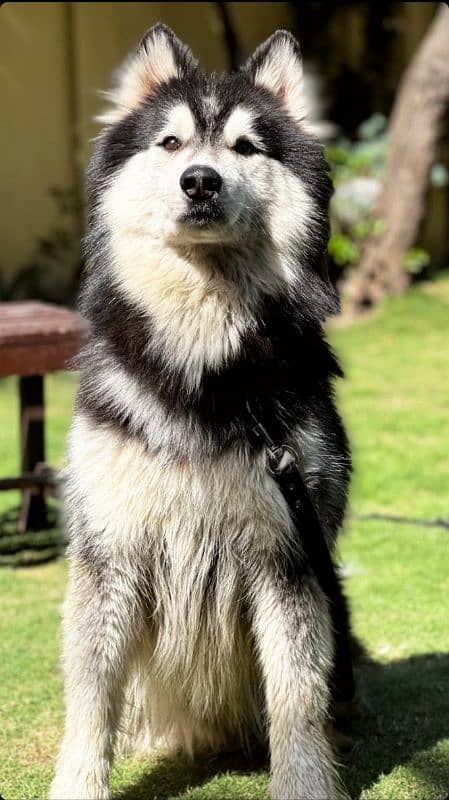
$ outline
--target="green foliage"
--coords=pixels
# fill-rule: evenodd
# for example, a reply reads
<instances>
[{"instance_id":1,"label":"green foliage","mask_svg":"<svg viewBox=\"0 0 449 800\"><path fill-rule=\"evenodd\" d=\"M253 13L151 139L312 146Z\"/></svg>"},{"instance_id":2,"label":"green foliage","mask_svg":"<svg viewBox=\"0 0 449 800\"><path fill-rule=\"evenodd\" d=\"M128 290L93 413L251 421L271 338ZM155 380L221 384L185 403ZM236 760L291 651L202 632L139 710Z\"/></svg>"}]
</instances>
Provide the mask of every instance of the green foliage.
<instances>
[{"instance_id":1,"label":"green foliage","mask_svg":"<svg viewBox=\"0 0 449 800\"><path fill-rule=\"evenodd\" d=\"M360 255L360 250L358 245L350 237L338 232L334 232L330 238L328 246L328 251L334 261L338 266L343 267L349 264L355 264L358 262Z\"/></svg>"},{"instance_id":2,"label":"green foliage","mask_svg":"<svg viewBox=\"0 0 449 800\"><path fill-rule=\"evenodd\" d=\"M326 147L326 157L330 166L334 185L337 186L349 179L359 176L380 177L383 171L388 143L388 137L386 131L387 119L381 114L376 113L360 125L357 131L357 137L354 142L343 136L338 139L336 144Z\"/></svg>"},{"instance_id":3,"label":"green foliage","mask_svg":"<svg viewBox=\"0 0 449 800\"><path fill-rule=\"evenodd\" d=\"M413 275L421 272L425 267L429 265L430 257L428 253L421 248L416 247L414 248L410 248L405 255L403 261L403 265L406 270Z\"/></svg>"},{"instance_id":4,"label":"green foliage","mask_svg":"<svg viewBox=\"0 0 449 800\"><path fill-rule=\"evenodd\" d=\"M444 164L440 163L436 163L432 165L430 172L430 181L432 185L436 187L443 188L449 185L449 172L447 168Z\"/></svg>"},{"instance_id":5,"label":"green foliage","mask_svg":"<svg viewBox=\"0 0 449 800\"><path fill-rule=\"evenodd\" d=\"M388 144L387 121L383 114L375 113L358 127L356 140L351 141L345 137L340 137L336 144L326 147L326 156L331 169L331 175L336 193L331 204L331 234L328 247L328 254L340 271L358 264L364 242L368 236L381 234L386 223L382 220L373 218L372 214L375 197L374 191L383 174ZM404 266L413 276L421 273L430 262L430 257L422 248L414 247L407 252L404 259ZM448 180L447 169L441 164L433 164L429 180L436 186L444 186ZM351 190L348 197L344 199L344 187Z\"/></svg>"},{"instance_id":6,"label":"green foliage","mask_svg":"<svg viewBox=\"0 0 449 800\"><path fill-rule=\"evenodd\" d=\"M357 178L379 179L382 174L387 150L386 118L380 114L375 114L359 126L356 140L352 142L345 137L340 137L335 144L326 147L326 157L330 166L333 183L336 190ZM331 205L331 234L327 251L334 263L341 269L357 263L359 259L363 242L373 230L373 221L371 217L371 204L362 205L361 198L356 195L345 204L335 197ZM348 223L348 217L355 217L356 222Z\"/></svg>"}]
</instances>

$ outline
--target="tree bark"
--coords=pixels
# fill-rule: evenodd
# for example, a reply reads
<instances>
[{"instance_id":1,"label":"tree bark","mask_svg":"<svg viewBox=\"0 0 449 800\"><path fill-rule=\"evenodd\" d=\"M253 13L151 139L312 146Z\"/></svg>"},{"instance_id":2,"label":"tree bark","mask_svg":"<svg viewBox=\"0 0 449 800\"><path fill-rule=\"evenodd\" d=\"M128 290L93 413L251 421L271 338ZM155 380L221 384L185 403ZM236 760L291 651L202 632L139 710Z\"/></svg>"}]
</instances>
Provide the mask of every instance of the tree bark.
<instances>
[{"instance_id":1,"label":"tree bark","mask_svg":"<svg viewBox=\"0 0 449 800\"><path fill-rule=\"evenodd\" d=\"M373 234L366 241L359 265L349 276L342 288L343 308L353 313L360 312L372 306L388 295L402 293L409 285L409 276L403 265L403 259L406 252L414 243L425 208L425 200L430 168L434 160L445 109L449 101L449 8L441 3L422 42L402 78L391 114L389 129L389 144L381 192L374 213L374 219L383 221L381 233Z\"/></svg>"},{"instance_id":2,"label":"tree bark","mask_svg":"<svg viewBox=\"0 0 449 800\"><path fill-rule=\"evenodd\" d=\"M231 16L227 7L227 3L223 2L216 2L216 6L222 22L228 55L229 62L228 67L230 71L235 71L243 64L243 54L238 39L237 33L233 24Z\"/></svg>"}]
</instances>

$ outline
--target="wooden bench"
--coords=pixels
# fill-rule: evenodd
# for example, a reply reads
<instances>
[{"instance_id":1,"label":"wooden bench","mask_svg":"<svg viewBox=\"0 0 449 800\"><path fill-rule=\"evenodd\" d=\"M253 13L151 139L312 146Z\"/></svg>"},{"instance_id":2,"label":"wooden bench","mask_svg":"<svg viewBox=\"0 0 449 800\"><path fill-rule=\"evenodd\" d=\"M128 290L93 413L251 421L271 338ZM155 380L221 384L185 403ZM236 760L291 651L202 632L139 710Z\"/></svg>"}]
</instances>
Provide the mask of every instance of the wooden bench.
<instances>
[{"instance_id":1,"label":"wooden bench","mask_svg":"<svg viewBox=\"0 0 449 800\"><path fill-rule=\"evenodd\" d=\"M44 529L47 523L47 514L44 490L55 485L55 475L45 460L44 425L45 421L44 374L68 368L68 363L79 350L85 336L86 326L79 314L66 308L36 301L0 303L0 378L13 375L18 376L20 419L20 457L22 474L18 477L0 479L0 490L22 489L22 507L19 525L19 531Z\"/></svg>"}]
</instances>

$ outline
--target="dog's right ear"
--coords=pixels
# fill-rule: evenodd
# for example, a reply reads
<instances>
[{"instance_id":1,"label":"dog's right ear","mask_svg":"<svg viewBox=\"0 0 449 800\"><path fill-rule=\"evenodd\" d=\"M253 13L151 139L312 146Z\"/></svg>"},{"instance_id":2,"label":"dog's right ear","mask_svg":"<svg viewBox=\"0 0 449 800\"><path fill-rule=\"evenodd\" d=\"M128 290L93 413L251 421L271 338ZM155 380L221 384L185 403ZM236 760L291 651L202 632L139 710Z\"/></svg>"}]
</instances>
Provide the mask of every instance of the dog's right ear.
<instances>
[{"instance_id":1,"label":"dog's right ear","mask_svg":"<svg viewBox=\"0 0 449 800\"><path fill-rule=\"evenodd\" d=\"M168 26L158 23L149 29L142 39L136 51L126 61L117 73L115 89L104 94L113 106L97 119L106 124L114 124L140 106L143 101L155 91L158 86L169 81L174 78L184 78L197 70L197 62L189 48L180 41Z\"/></svg>"},{"instance_id":2,"label":"dog's right ear","mask_svg":"<svg viewBox=\"0 0 449 800\"><path fill-rule=\"evenodd\" d=\"M299 45L296 39L288 30L278 30L259 46L241 69L252 78L256 86L260 86L268 90L280 99L285 109L296 122L303 123L306 116L302 59Z\"/></svg>"}]
</instances>

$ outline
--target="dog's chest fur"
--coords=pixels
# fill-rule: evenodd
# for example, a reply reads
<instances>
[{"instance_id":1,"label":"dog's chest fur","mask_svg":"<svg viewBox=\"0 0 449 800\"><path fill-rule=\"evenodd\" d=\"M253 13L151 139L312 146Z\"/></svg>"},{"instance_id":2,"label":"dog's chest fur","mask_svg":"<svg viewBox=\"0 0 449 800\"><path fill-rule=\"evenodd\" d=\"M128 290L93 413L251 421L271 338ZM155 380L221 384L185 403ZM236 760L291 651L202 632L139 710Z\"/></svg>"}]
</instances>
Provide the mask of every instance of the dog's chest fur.
<instances>
[{"instance_id":1,"label":"dog's chest fur","mask_svg":"<svg viewBox=\"0 0 449 800\"><path fill-rule=\"evenodd\" d=\"M228 718L233 731L247 727L248 715L256 717L257 683L255 657L248 631L245 599L248 577L260 558L268 558L284 546L290 528L290 519L285 502L276 485L266 472L262 456L251 462L236 448L194 466L186 462L168 463L164 456L149 454L142 443L104 425L99 426L80 413L74 425L70 449L69 506L74 516L81 496L86 538L75 537L71 549L76 557L120 568L123 581L140 582L147 618L151 657L143 668L157 686L157 697L165 697L160 707L170 717L174 706L189 718L200 716L212 724L219 716ZM153 734L167 726L154 707L151 716Z\"/></svg>"}]
</instances>

